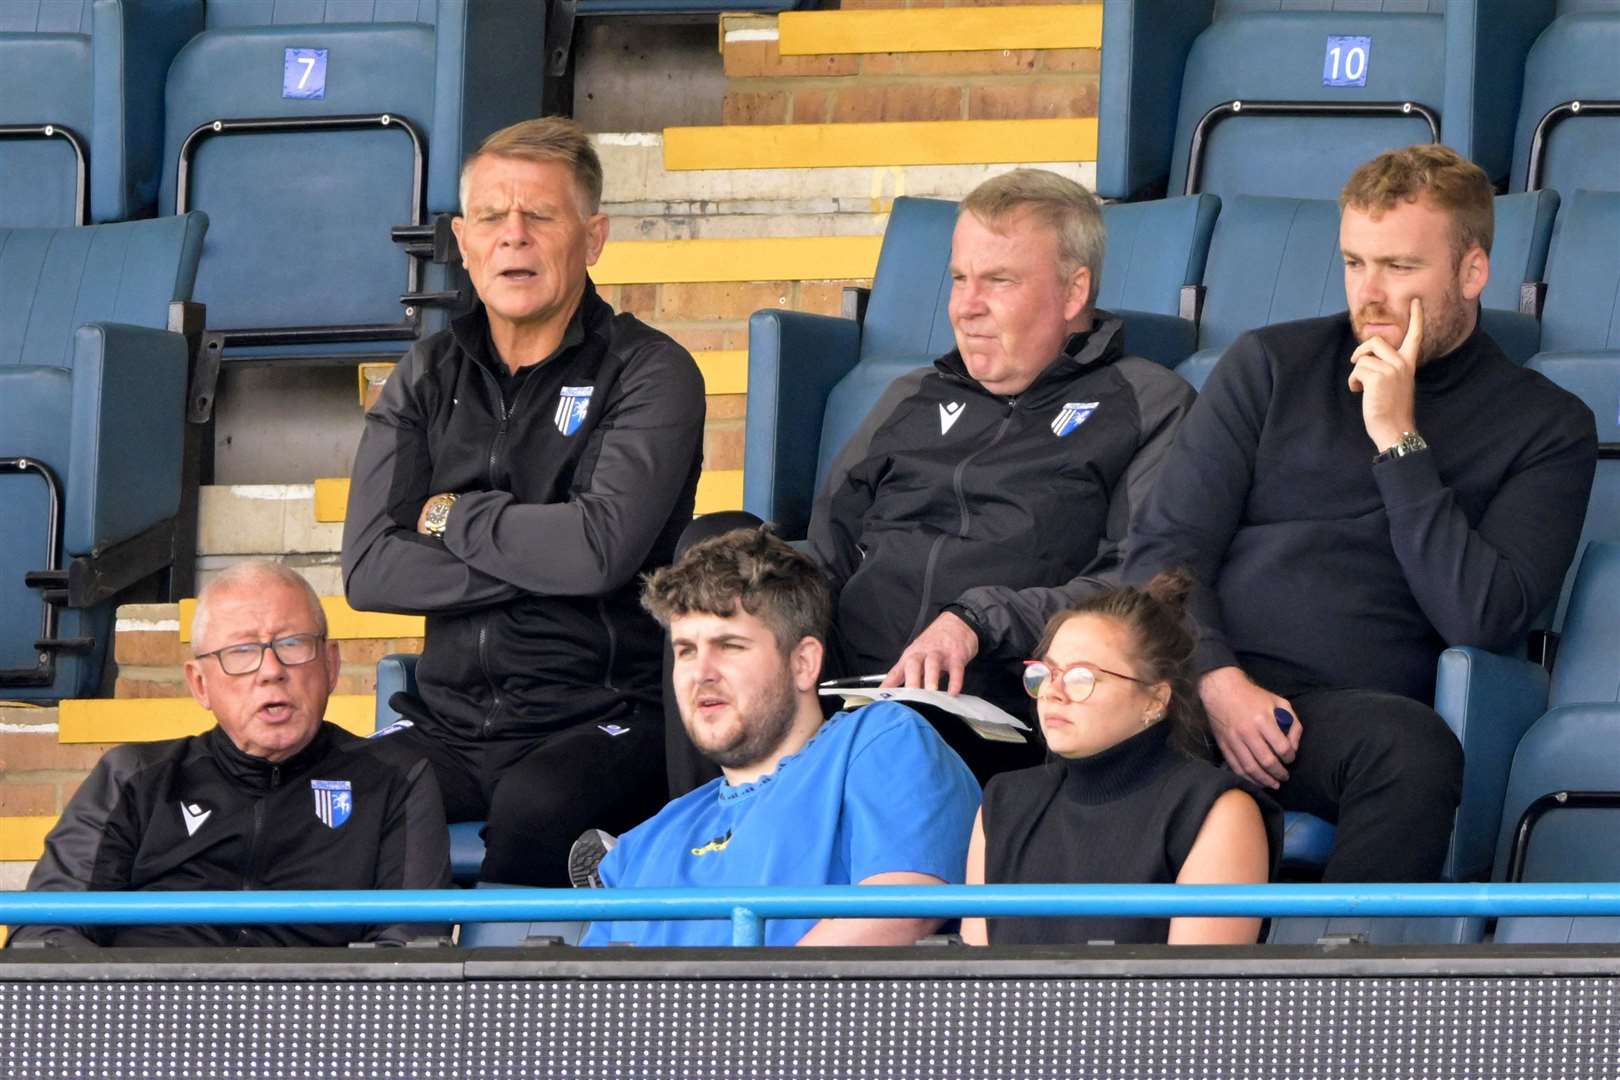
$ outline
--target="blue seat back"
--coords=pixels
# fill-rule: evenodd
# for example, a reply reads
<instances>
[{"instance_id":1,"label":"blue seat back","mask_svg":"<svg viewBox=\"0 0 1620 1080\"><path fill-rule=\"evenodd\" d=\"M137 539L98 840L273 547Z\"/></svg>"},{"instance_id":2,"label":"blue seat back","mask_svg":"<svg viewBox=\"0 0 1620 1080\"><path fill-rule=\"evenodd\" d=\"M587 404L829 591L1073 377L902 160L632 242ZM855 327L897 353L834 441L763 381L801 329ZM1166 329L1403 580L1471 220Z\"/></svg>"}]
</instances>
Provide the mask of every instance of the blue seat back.
<instances>
[{"instance_id":1,"label":"blue seat back","mask_svg":"<svg viewBox=\"0 0 1620 1080\"><path fill-rule=\"evenodd\" d=\"M1345 308L1343 265L1338 246L1339 209L1333 200L1235 196L1224 200L1213 238L1205 275L1206 296L1200 328L1201 347L1224 347L1246 331L1275 323L1336 312Z\"/></svg>"},{"instance_id":2,"label":"blue seat back","mask_svg":"<svg viewBox=\"0 0 1620 1080\"><path fill-rule=\"evenodd\" d=\"M1522 96L1515 130L1511 184L1514 191L1526 190L1535 129L1550 110L1573 101L1620 101L1620 7L1604 2L1566 3L1560 3L1559 14L1534 43L1525 62ZM1620 190L1620 113L1588 113L1559 120L1547 130L1538 184L1566 195L1579 188Z\"/></svg>"},{"instance_id":3,"label":"blue seat back","mask_svg":"<svg viewBox=\"0 0 1620 1080\"><path fill-rule=\"evenodd\" d=\"M407 121L421 134L423 198L414 196L417 167L413 141L401 124L342 130L206 133L193 141L185 205L208 212L212 221L197 290L214 328L385 325L403 321L399 295L407 289L408 255L390 239L390 229L421 214L456 211L458 171L465 154L492 130L538 113L544 60L544 5L535 0L244 0L209 8L209 27L182 50L169 74L163 189L164 207L177 205L181 151L194 132L218 119L285 119L383 114ZM293 49L324 49L327 59L321 98L289 97L287 51Z\"/></svg>"},{"instance_id":4,"label":"blue seat back","mask_svg":"<svg viewBox=\"0 0 1620 1080\"><path fill-rule=\"evenodd\" d=\"M1106 254L1095 306L1114 312L1132 311L1175 316L1179 313L1182 286L1197 284L1203 280L1211 239L1221 207L1220 199L1208 194L1132 203L1111 203L1102 208L1107 234Z\"/></svg>"},{"instance_id":5,"label":"blue seat back","mask_svg":"<svg viewBox=\"0 0 1620 1080\"><path fill-rule=\"evenodd\" d=\"M1595 540L1586 546L1577 563L1548 694L1549 705L1620 702L1620 619L1620 542Z\"/></svg>"},{"instance_id":6,"label":"blue seat back","mask_svg":"<svg viewBox=\"0 0 1620 1080\"><path fill-rule=\"evenodd\" d=\"M156 206L162 133L162 87L168 64L180 46L202 27L203 0L8 0L0 6L0 125L49 124L65 126L82 141L88 160L89 221L105 222L149 215ZM0 139L0 227L73 225L77 208L75 156L65 138Z\"/></svg>"},{"instance_id":7,"label":"blue seat back","mask_svg":"<svg viewBox=\"0 0 1620 1080\"><path fill-rule=\"evenodd\" d=\"M1620 755L1608 751L1620 743L1620 706L1584 704L1552 708L1527 731L1515 754L1503 808L1502 824L1498 838L1495 879L1505 879L1518 827L1525 812L1540 797L1562 791L1620 792ZM1572 809L1550 813L1533 829L1522 879L1540 881L1620 881L1620 812L1591 809Z\"/></svg>"},{"instance_id":8,"label":"blue seat back","mask_svg":"<svg viewBox=\"0 0 1620 1080\"><path fill-rule=\"evenodd\" d=\"M1169 177L1170 192L1184 191L1195 132L1210 109L1235 100L1254 106L1269 102L1344 104L1411 102L1440 112L1444 91L1444 26L1441 14L1420 13L1373 11L1221 10L1192 45L1183 74ZM1417 113L1370 117L1268 116L1253 112L1222 118L1206 129L1197 189L1223 196L1240 193L1308 198L1334 198L1353 168L1384 150L1433 139L1428 123ZM1329 37L1364 36L1371 40L1366 66L1364 86L1324 86Z\"/></svg>"},{"instance_id":9,"label":"blue seat back","mask_svg":"<svg viewBox=\"0 0 1620 1080\"><path fill-rule=\"evenodd\" d=\"M1620 350L1620 239L1620 191L1564 191L1546 271L1547 295L1542 318L1542 349L1551 352L1610 352Z\"/></svg>"}]
</instances>

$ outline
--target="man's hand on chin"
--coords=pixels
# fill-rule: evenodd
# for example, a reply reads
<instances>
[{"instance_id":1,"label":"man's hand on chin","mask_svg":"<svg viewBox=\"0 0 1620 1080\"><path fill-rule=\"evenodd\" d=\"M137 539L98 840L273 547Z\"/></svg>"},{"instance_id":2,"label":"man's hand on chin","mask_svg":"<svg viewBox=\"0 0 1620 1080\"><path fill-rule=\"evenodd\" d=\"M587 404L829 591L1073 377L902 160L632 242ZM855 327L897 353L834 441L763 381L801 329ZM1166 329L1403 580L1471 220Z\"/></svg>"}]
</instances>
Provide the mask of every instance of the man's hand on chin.
<instances>
[{"instance_id":1,"label":"man's hand on chin","mask_svg":"<svg viewBox=\"0 0 1620 1080\"><path fill-rule=\"evenodd\" d=\"M951 612L942 612L903 652L882 683L882 688L901 687L916 689L938 689L942 674L946 677L946 692L953 695L961 693L966 665L978 654L979 644L977 634L967 622Z\"/></svg>"}]
</instances>

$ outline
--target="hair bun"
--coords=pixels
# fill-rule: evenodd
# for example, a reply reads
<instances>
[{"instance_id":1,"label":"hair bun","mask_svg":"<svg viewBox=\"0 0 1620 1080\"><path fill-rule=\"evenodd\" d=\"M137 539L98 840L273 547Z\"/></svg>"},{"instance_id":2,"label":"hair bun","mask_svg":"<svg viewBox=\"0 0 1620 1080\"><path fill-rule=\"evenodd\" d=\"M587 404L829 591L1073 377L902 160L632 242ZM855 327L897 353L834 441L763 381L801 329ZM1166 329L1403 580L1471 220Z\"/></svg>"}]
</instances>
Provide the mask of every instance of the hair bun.
<instances>
[{"instance_id":1,"label":"hair bun","mask_svg":"<svg viewBox=\"0 0 1620 1080\"><path fill-rule=\"evenodd\" d=\"M1185 615L1188 599L1196 583L1192 575L1185 569L1178 568L1162 571L1157 574L1143 586L1143 591L1156 602L1164 605L1179 617Z\"/></svg>"}]
</instances>

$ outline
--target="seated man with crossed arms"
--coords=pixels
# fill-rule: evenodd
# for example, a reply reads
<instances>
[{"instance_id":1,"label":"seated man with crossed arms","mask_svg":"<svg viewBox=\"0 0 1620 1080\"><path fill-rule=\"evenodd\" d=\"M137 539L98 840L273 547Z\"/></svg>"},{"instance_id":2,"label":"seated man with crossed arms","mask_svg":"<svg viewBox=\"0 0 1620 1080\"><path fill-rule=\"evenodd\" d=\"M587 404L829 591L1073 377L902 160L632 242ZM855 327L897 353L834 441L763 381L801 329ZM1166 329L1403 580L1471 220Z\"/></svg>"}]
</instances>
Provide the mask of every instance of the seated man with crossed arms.
<instances>
[{"instance_id":1,"label":"seated man with crossed arms","mask_svg":"<svg viewBox=\"0 0 1620 1080\"><path fill-rule=\"evenodd\" d=\"M674 691L688 736L725 774L678 799L622 837L597 868L607 887L718 887L853 884L959 884L980 789L968 769L921 716L898 703L882 702L824 717L817 691L832 606L824 576L810 560L762 529L733 531L694 545L672 566L649 576L642 603L670 632L674 656ZM765 933L767 945L911 944L934 930L934 919L770 920ZM726 920L593 923L580 944L727 945L732 937Z\"/></svg>"}]
</instances>

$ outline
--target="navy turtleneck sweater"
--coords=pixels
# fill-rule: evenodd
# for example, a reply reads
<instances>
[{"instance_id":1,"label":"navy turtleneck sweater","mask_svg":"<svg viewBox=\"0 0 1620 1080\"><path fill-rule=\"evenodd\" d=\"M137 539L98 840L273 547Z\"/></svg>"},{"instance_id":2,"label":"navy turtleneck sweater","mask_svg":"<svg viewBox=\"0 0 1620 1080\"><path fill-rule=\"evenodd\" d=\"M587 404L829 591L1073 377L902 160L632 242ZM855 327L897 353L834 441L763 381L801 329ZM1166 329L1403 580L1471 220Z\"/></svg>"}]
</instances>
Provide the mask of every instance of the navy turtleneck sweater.
<instances>
[{"instance_id":1,"label":"navy turtleneck sweater","mask_svg":"<svg viewBox=\"0 0 1620 1080\"><path fill-rule=\"evenodd\" d=\"M1508 651L1556 596L1581 532L1596 460L1595 420L1586 405L1539 374L1516 366L1478 326L1457 348L1418 369L1414 419L1430 450L1377 463L1362 417L1362 397L1347 386L1356 341L1347 314L1269 326L1243 336L1229 348L1190 413L1129 536L1124 577L1139 583L1165 567L1187 567L1201 584L1191 604L1201 630L1200 672L1236 663L1261 685L1286 696L1313 689L1363 688L1431 700L1438 653L1450 644Z\"/></svg>"},{"instance_id":2,"label":"navy turtleneck sweater","mask_svg":"<svg viewBox=\"0 0 1620 1080\"><path fill-rule=\"evenodd\" d=\"M1035 768L1000 774L985 787L982 803L986 883L1097 883L1144 884L1174 883L1213 803L1229 789L1241 789L1257 799L1267 830L1274 865L1281 852L1281 813L1270 799L1230 771L1189 756L1169 746L1170 724L1161 722L1099 753L1085 758L1060 760ZM991 918L987 920L989 944L1163 943L1168 939L1169 919L1083 917Z\"/></svg>"}]
</instances>

